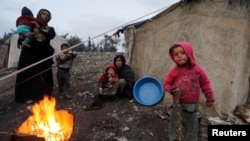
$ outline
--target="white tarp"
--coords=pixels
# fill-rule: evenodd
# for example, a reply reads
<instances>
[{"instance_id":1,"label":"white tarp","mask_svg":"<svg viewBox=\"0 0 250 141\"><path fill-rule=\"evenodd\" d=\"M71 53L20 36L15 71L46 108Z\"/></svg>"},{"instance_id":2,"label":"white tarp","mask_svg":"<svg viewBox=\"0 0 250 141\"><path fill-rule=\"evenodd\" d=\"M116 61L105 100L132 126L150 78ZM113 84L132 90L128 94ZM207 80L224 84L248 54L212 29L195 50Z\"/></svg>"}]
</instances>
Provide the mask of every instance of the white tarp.
<instances>
[{"instance_id":1,"label":"white tarp","mask_svg":"<svg viewBox=\"0 0 250 141\"><path fill-rule=\"evenodd\" d=\"M7 68L17 67L18 62L21 49L20 50L17 46L17 42L19 35L17 34L10 36L10 40L6 41L9 42L9 52L8 57ZM56 37L52 40L51 41L51 46L55 49L55 53L60 52L60 47L62 43L67 43L67 40L59 36L54 36ZM7 42L6 44L8 44Z\"/></svg>"}]
</instances>

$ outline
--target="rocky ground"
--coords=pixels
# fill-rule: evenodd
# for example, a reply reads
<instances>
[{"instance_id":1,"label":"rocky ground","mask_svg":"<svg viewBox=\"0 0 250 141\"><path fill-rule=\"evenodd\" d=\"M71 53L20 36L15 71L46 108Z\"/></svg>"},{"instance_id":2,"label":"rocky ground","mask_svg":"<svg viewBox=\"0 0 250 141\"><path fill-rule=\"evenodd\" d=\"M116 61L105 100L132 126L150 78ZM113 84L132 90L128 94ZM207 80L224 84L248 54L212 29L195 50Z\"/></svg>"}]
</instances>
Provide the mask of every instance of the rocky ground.
<instances>
[{"instance_id":1,"label":"rocky ground","mask_svg":"<svg viewBox=\"0 0 250 141\"><path fill-rule=\"evenodd\" d=\"M108 63L112 63L115 53L79 53L77 58L75 60L73 68L71 71L72 75L71 90L73 97L72 99L60 98L57 94L57 83L55 78L55 85L54 96L56 99L56 108L66 110L73 114L74 114L74 129L73 134L70 140L73 141L168 141L168 106L162 102L152 106L144 106L137 103L134 99L130 100L126 98L123 98L116 102L109 98L104 98L103 109L92 111L85 111L82 107L84 105L92 102L93 94L96 89L96 83L98 75L103 72ZM14 87L15 77L13 76L0 82L0 119L1 123L0 130L0 137L2 141L9 141L11 134L13 134L15 129L30 115L30 113L25 104L18 104L14 102ZM199 137L199 141L203 141L207 140L207 121L203 118L200 126ZM16 71L14 69L2 69L0 72L0 78ZM54 71L56 72L56 67L53 67Z\"/></svg>"}]
</instances>

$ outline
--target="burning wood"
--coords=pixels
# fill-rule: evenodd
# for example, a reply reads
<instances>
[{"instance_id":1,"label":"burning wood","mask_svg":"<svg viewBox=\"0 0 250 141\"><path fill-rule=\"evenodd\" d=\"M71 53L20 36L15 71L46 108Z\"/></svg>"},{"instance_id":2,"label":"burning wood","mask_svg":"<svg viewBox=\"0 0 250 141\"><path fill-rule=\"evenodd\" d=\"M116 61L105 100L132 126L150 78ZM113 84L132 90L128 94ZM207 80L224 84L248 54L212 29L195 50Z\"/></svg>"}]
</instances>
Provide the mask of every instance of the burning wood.
<instances>
[{"instance_id":1,"label":"burning wood","mask_svg":"<svg viewBox=\"0 0 250 141\"><path fill-rule=\"evenodd\" d=\"M56 101L54 97L51 97L45 96L43 100L40 101L33 106L31 110L32 114L21 124L21 126L16 129L16 132L19 133L24 134L33 135L44 138L47 141L68 141L70 138L72 134L73 130L73 120L74 116L66 111L64 110L55 110Z\"/></svg>"}]
</instances>

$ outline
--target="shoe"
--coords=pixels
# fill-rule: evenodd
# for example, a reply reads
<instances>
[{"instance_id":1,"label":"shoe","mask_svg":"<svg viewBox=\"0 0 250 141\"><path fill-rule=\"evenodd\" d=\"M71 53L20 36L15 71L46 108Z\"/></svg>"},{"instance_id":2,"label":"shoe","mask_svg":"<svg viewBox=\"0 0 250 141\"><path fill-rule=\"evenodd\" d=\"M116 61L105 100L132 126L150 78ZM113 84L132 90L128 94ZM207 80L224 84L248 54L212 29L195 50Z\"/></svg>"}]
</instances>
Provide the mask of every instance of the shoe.
<instances>
[{"instance_id":1,"label":"shoe","mask_svg":"<svg viewBox=\"0 0 250 141\"><path fill-rule=\"evenodd\" d=\"M133 94L128 94L127 96L129 100L130 98L130 100L134 98Z\"/></svg>"},{"instance_id":2,"label":"shoe","mask_svg":"<svg viewBox=\"0 0 250 141\"><path fill-rule=\"evenodd\" d=\"M114 96L113 98L113 102L114 101L116 102L120 100L118 96Z\"/></svg>"},{"instance_id":3,"label":"shoe","mask_svg":"<svg viewBox=\"0 0 250 141\"><path fill-rule=\"evenodd\" d=\"M28 105L35 103L34 102L33 100L28 100L25 102L27 106Z\"/></svg>"},{"instance_id":4,"label":"shoe","mask_svg":"<svg viewBox=\"0 0 250 141\"><path fill-rule=\"evenodd\" d=\"M71 96L70 95L66 95L64 96L68 99L71 99Z\"/></svg>"},{"instance_id":5,"label":"shoe","mask_svg":"<svg viewBox=\"0 0 250 141\"><path fill-rule=\"evenodd\" d=\"M99 105L90 104L90 105L83 106L83 109L87 111L90 110L97 110L101 109L101 106Z\"/></svg>"},{"instance_id":6,"label":"shoe","mask_svg":"<svg viewBox=\"0 0 250 141\"><path fill-rule=\"evenodd\" d=\"M28 100L24 103L26 104L26 108L29 110L31 110L35 103L33 100Z\"/></svg>"},{"instance_id":7,"label":"shoe","mask_svg":"<svg viewBox=\"0 0 250 141\"><path fill-rule=\"evenodd\" d=\"M62 98L60 99L64 98L65 95L62 93L60 93L56 94L60 97L58 98Z\"/></svg>"}]
</instances>

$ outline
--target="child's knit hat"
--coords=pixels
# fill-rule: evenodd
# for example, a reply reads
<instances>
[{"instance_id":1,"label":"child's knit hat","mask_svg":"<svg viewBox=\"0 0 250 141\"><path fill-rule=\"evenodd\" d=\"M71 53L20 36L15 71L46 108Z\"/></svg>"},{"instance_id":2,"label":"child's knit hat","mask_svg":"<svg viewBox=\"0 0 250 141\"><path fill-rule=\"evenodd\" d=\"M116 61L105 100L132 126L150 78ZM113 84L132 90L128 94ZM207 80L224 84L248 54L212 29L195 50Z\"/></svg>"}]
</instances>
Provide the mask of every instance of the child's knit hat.
<instances>
[{"instance_id":1,"label":"child's knit hat","mask_svg":"<svg viewBox=\"0 0 250 141\"><path fill-rule=\"evenodd\" d=\"M22 16L26 15L33 16L33 14L31 10L26 7L23 7L22 10L21 14Z\"/></svg>"}]
</instances>

